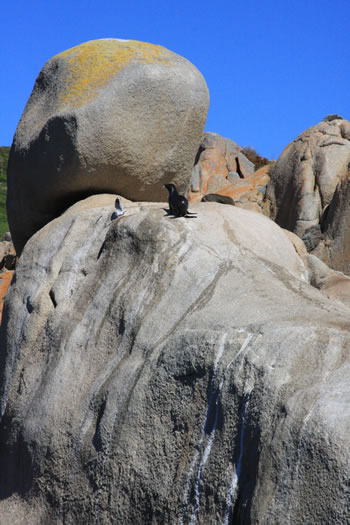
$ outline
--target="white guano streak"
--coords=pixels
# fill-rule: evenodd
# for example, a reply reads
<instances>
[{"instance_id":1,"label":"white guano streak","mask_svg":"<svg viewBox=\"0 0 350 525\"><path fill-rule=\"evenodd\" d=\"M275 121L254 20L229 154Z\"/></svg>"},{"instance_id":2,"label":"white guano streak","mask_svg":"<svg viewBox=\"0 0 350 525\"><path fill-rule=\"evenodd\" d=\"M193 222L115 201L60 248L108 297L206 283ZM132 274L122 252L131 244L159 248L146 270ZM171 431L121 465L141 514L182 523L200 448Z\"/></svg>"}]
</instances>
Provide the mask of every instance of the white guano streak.
<instances>
[{"instance_id":1,"label":"white guano streak","mask_svg":"<svg viewBox=\"0 0 350 525\"><path fill-rule=\"evenodd\" d=\"M223 525L228 525L229 521L230 512L231 510L233 497L235 493L241 473L244 444L245 425L247 414L248 409L251 395L251 390L247 395L245 402L244 410L242 418L241 430L240 435L240 443L239 456L236 467L235 467L229 491L227 495L226 502L225 518L224 519Z\"/></svg>"},{"instance_id":2,"label":"white guano streak","mask_svg":"<svg viewBox=\"0 0 350 525\"><path fill-rule=\"evenodd\" d=\"M193 510L190 521L190 525L194 525L197 519L201 492L201 484L203 471L210 454L217 427L219 414L218 409L220 394L226 379L226 373L232 364L247 347L254 334L248 333L246 338L237 354L229 363L226 368L218 388L215 399L215 421L201 459L197 472L195 484L195 498ZM206 435L206 429L211 413L213 393L217 371L217 367L222 356L227 336L225 333L221 340L215 359L212 378L210 384L208 403L207 413L205 421L198 446L193 458L187 477L183 499L183 512L180 524L184 523L186 513L188 504L188 496L190 488L190 484L195 466L200 456L200 450ZM232 495L231 497L231 505L232 503Z\"/></svg>"},{"instance_id":3,"label":"white guano streak","mask_svg":"<svg viewBox=\"0 0 350 525\"><path fill-rule=\"evenodd\" d=\"M207 432L205 432L210 415L213 395L213 388L216 376L217 368L219 362L222 356L227 335L226 333L222 335L220 343L214 363L213 374L210 384L208 403L207 414L199 442L188 473L183 498L183 513L179 524L183 524L187 509L190 486L194 468L200 456L200 450ZM215 422L210 436L197 472L195 488L195 506L191 520L194 524L193 517L195 514L195 521L198 510L200 495L200 483L203 469L209 455L213 440L217 423L217 414L216 417Z\"/></svg>"}]
</instances>

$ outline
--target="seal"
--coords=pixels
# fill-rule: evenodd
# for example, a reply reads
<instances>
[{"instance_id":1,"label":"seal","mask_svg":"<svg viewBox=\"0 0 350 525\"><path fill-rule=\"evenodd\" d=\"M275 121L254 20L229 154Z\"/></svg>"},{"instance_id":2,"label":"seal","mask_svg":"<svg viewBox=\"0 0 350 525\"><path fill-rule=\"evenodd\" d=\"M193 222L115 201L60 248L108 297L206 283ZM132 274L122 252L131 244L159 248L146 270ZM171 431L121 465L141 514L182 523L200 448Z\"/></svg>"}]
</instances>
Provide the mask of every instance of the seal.
<instances>
[{"instance_id":1,"label":"seal","mask_svg":"<svg viewBox=\"0 0 350 525\"><path fill-rule=\"evenodd\" d=\"M179 194L174 184L164 184L169 193L168 201L170 210L171 213L177 217L185 217L189 215L193 215L188 209L189 204L187 198L184 196Z\"/></svg>"},{"instance_id":2,"label":"seal","mask_svg":"<svg viewBox=\"0 0 350 525\"><path fill-rule=\"evenodd\" d=\"M208 194L204 196L203 196L201 200L201 202L215 202L223 204L234 205L234 201L231 197L218 194Z\"/></svg>"}]
</instances>

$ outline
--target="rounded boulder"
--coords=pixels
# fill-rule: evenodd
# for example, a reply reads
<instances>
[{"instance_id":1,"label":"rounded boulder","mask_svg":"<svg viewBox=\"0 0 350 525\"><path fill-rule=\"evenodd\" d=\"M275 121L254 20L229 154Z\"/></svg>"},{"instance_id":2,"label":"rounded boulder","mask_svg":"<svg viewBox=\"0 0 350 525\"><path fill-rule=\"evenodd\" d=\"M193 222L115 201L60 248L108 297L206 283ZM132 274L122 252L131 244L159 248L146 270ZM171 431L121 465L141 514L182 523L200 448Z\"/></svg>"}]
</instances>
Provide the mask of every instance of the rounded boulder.
<instances>
[{"instance_id":1,"label":"rounded boulder","mask_svg":"<svg viewBox=\"0 0 350 525\"><path fill-rule=\"evenodd\" d=\"M323 231L327 222L328 209L333 200L337 186L347 178L350 166L350 122L339 117L335 118L329 116L321 122L303 132L291 143L282 152L275 167L272 171L267 197L271 203L271 218L277 222L280 226L293 232L302 238L312 227Z\"/></svg>"},{"instance_id":2,"label":"rounded boulder","mask_svg":"<svg viewBox=\"0 0 350 525\"><path fill-rule=\"evenodd\" d=\"M89 195L99 193L117 193L130 200L159 201L167 199L164 183L175 182L180 192L187 192L191 183L191 172L205 124L209 102L208 88L200 72L186 59L160 46L131 40L104 39L85 43L63 52L49 60L40 72L16 131L10 154L8 173L8 198L7 203L9 223L17 253L21 252L26 241L39 229L62 212L73 203Z\"/></svg>"}]
</instances>

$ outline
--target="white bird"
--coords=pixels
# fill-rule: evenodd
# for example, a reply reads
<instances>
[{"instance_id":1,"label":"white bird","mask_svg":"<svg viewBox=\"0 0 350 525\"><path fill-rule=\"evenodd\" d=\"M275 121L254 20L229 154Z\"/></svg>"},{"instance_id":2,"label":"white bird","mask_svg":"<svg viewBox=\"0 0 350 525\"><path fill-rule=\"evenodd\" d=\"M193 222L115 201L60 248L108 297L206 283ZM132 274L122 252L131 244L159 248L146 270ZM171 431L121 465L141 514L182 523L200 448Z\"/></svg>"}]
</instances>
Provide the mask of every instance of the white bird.
<instances>
[{"instance_id":1,"label":"white bird","mask_svg":"<svg viewBox=\"0 0 350 525\"><path fill-rule=\"evenodd\" d=\"M118 196L115 201L115 207L116 211L114 211L111 217L111 220L114 220L121 216L125 213L125 211L122 206L121 200Z\"/></svg>"}]
</instances>

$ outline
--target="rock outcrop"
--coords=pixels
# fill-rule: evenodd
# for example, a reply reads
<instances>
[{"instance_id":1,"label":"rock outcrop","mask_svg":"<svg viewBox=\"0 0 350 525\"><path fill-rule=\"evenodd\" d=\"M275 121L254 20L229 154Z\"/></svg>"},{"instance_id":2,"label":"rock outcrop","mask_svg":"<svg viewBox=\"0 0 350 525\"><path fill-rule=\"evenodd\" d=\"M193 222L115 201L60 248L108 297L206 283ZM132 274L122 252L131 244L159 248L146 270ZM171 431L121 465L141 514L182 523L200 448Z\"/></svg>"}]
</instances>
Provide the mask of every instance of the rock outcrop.
<instances>
[{"instance_id":1,"label":"rock outcrop","mask_svg":"<svg viewBox=\"0 0 350 525\"><path fill-rule=\"evenodd\" d=\"M347 523L350 519L349 476L350 416L349 372L350 308L320 292L328 273L311 259L302 260L284 231L266 217L234 207L212 203L192 204L197 219L170 219L163 211L164 204L123 203L127 213L111 222L115 195L94 197L79 203L35 234L27 243L5 302L0 338L1 423L0 428L0 515L4 523L127 524L258 523L262 524Z\"/></svg>"},{"instance_id":2,"label":"rock outcrop","mask_svg":"<svg viewBox=\"0 0 350 525\"><path fill-rule=\"evenodd\" d=\"M301 237L311 228L316 226L320 231L325 229L328 219L328 209L332 204L338 184L342 185L349 175L350 165L350 122L343 119L339 118L329 121L323 121L300 134L282 153L271 175L271 180L268 190L268 197L271 202L271 217L281 226L297 234Z\"/></svg>"},{"instance_id":3,"label":"rock outcrop","mask_svg":"<svg viewBox=\"0 0 350 525\"><path fill-rule=\"evenodd\" d=\"M265 209L263 202L269 180L269 166L255 172L255 167L242 152L242 148L233 141L211 132L206 132L203 136L197 155L193 170L191 190L189 197L190 202L198 202L208 194L217 194L231 197L236 205L261 212Z\"/></svg>"},{"instance_id":4,"label":"rock outcrop","mask_svg":"<svg viewBox=\"0 0 350 525\"><path fill-rule=\"evenodd\" d=\"M331 267L344 273L350 276L350 210L349 206L350 194L350 164L348 165L349 170L346 175L338 184L332 199L331 203L328 208L322 224L322 233L316 232L317 241L312 248L312 253L320 258L324 261Z\"/></svg>"},{"instance_id":5,"label":"rock outcrop","mask_svg":"<svg viewBox=\"0 0 350 525\"><path fill-rule=\"evenodd\" d=\"M198 70L187 60L160 46L134 41L104 39L86 43L68 50L50 59L40 72L17 129L11 150L8 169L8 218L16 250L20 254L26 241L39 229L79 199L94 193L116 192L132 200L155 201L165 199L164 183L173 181L181 192L187 191L191 183L191 172L207 115L209 99L206 83Z\"/></svg>"},{"instance_id":6,"label":"rock outcrop","mask_svg":"<svg viewBox=\"0 0 350 525\"><path fill-rule=\"evenodd\" d=\"M266 203L265 198L268 185L270 178L269 174L270 170L270 166L264 166L255 172L242 179L239 179L234 183L220 190L219 194L226 196L231 197L235 204L237 206L269 216L270 210Z\"/></svg>"},{"instance_id":7,"label":"rock outcrop","mask_svg":"<svg viewBox=\"0 0 350 525\"><path fill-rule=\"evenodd\" d=\"M225 138L215 133L209 132L204 133L200 144L195 163L192 179L191 191L195 193L199 193L203 196L208 193L215 193L236 181L247 176L255 171L254 164L249 161L241 152L241 147L236 144L233 140Z\"/></svg>"},{"instance_id":8,"label":"rock outcrop","mask_svg":"<svg viewBox=\"0 0 350 525\"><path fill-rule=\"evenodd\" d=\"M349 212L350 140L350 123L340 117L324 121L304 132L284 150L271 174L271 180L268 186L266 202L270 204L271 216L277 223L302 237L309 252L318 257L334 269L350 275L350 217Z\"/></svg>"},{"instance_id":9,"label":"rock outcrop","mask_svg":"<svg viewBox=\"0 0 350 525\"><path fill-rule=\"evenodd\" d=\"M350 277L341 272L335 271L330 268L316 256L309 254L303 257L304 262L309 270L311 279L310 280L311 284L320 290L329 297L336 300L341 301L349 306L350 306Z\"/></svg>"}]
</instances>

